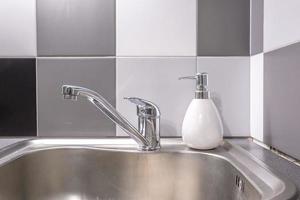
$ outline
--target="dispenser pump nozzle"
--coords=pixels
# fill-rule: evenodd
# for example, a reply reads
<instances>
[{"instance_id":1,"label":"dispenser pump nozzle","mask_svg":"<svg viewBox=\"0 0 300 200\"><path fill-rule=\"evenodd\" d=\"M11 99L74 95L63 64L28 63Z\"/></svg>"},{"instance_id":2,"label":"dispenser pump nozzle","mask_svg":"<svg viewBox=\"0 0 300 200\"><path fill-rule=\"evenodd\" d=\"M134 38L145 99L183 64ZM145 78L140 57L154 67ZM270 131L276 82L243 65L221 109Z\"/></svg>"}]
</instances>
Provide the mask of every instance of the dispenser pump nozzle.
<instances>
[{"instance_id":1,"label":"dispenser pump nozzle","mask_svg":"<svg viewBox=\"0 0 300 200\"><path fill-rule=\"evenodd\" d=\"M198 99L209 99L210 97L209 91L207 87L208 85L208 73L204 72L202 73L198 73L194 76L192 76L180 77L179 80L186 79L192 79L196 80L196 85L195 98Z\"/></svg>"}]
</instances>

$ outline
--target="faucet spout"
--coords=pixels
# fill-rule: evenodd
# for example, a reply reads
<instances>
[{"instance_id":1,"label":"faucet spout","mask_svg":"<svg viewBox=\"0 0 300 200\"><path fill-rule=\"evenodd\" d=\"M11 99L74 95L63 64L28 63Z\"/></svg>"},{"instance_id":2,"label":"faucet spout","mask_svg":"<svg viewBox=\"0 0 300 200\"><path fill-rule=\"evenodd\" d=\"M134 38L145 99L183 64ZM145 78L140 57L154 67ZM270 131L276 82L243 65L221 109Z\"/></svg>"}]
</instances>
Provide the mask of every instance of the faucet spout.
<instances>
[{"instance_id":1,"label":"faucet spout","mask_svg":"<svg viewBox=\"0 0 300 200\"><path fill-rule=\"evenodd\" d=\"M77 86L69 85L63 85L62 88L62 92L64 99L78 100L77 99L78 96L82 96L87 97L87 99L101 111L111 120L122 128L130 137L136 141L138 145L140 150L154 150L158 148L151 145L151 141L147 140L147 138L143 136L143 134L138 131L133 125L116 110L107 100L98 93L92 90L85 88Z\"/></svg>"}]
</instances>

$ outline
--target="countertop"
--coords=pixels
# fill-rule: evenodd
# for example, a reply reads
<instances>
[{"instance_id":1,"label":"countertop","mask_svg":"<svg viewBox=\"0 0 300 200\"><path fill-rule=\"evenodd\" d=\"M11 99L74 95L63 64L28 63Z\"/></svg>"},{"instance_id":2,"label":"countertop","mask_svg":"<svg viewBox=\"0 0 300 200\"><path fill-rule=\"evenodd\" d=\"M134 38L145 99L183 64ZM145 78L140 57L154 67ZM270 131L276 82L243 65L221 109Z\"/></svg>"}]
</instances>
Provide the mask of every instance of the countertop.
<instances>
[{"instance_id":1,"label":"countertop","mask_svg":"<svg viewBox=\"0 0 300 200\"><path fill-rule=\"evenodd\" d=\"M296 186L298 191L300 191L300 166L279 156L273 152L267 149L266 149L255 143L250 138L248 139L227 139L228 141L232 143L240 146L254 156L259 159L267 165L276 170L283 175L289 178Z\"/></svg>"},{"instance_id":2,"label":"countertop","mask_svg":"<svg viewBox=\"0 0 300 200\"><path fill-rule=\"evenodd\" d=\"M254 156L275 170L279 172L283 175L289 178L296 186L298 190L299 192L300 190L300 167L297 165L279 156L273 152L267 149L266 149L255 143L250 138L246 138L240 139L231 138L229 139L225 139L229 142L240 146ZM0 139L0 150L5 147L11 144L24 140L31 139L29 138L4 138Z\"/></svg>"}]
</instances>

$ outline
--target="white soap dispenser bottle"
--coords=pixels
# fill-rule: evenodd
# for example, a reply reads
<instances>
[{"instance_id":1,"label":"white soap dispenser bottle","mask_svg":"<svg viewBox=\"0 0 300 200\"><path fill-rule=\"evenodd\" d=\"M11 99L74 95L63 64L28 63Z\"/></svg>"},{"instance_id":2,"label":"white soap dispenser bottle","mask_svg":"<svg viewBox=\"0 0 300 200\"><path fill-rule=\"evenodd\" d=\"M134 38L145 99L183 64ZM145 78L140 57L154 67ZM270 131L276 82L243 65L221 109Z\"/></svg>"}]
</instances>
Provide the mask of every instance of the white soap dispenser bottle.
<instances>
[{"instance_id":1,"label":"white soap dispenser bottle","mask_svg":"<svg viewBox=\"0 0 300 200\"><path fill-rule=\"evenodd\" d=\"M182 126L182 135L184 143L188 146L192 148L204 150L209 149L215 148L219 146L223 138L223 127L221 119L218 111L214 103L210 98L210 94L207 88L208 82L208 73L198 73L194 76L182 77L178 79L196 79L196 84L195 99L193 99L188 108L185 115Z\"/></svg>"}]
</instances>

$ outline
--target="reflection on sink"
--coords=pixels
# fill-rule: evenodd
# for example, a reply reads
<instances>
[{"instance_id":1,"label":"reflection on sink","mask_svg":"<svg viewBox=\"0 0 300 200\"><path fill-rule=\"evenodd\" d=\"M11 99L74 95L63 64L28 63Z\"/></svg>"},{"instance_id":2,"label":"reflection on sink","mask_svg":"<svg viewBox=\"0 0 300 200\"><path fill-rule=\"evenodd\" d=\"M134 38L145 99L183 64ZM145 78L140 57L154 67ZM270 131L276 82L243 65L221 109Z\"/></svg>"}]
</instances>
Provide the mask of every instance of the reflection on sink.
<instances>
[{"instance_id":1,"label":"reflection on sink","mask_svg":"<svg viewBox=\"0 0 300 200\"><path fill-rule=\"evenodd\" d=\"M262 163L256 160L240 148L227 143L215 150L203 152L187 149L176 139L162 140L162 150L155 152L137 152L129 139L37 139L29 141L25 141L9 147L0 152L0 199L13 200L137 200L221 200L248 199L252 200L259 199L297 199L294 185L268 168Z\"/></svg>"}]
</instances>

